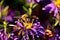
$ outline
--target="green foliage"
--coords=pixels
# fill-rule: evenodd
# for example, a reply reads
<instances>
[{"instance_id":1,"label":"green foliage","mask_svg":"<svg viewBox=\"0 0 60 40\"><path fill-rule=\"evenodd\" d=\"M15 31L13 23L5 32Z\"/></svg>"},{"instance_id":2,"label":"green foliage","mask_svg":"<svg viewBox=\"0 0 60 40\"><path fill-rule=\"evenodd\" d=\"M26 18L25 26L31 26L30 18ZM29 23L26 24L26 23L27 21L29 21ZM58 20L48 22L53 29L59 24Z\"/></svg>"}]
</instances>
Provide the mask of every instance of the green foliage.
<instances>
[{"instance_id":1,"label":"green foliage","mask_svg":"<svg viewBox=\"0 0 60 40\"><path fill-rule=\"evenodd\" d=\"M34 9L37 5L38 4L33 4L32 1L29 5L29 8L25 8L27 7L23 6L24 11L26 11L30 17L31 15L33 7Z\"/></svg>"},{"instance_id":2,"label":"green foliage","mask_svg":"<svg viewBox=\"0 0 60 40\"><path fill-rule=\"evenodd\" d=\"M1 6L3 4L4 0L1 0L0 5Z\"/></svg>"},{"instance_id":3,"label":"green foliage","mask_svg":"<svg viewBox=\"0 0 60 40\"><path fill-rule=\"evenodd\" d=\"M21 13L19 11L15 11L15 16L20 16Z\"/></svg>"},{"instance_id":4,"label":"green foliage","mask_svg":"<svg viewBox=\"0 0 60 40\"><path fill-rule=\"evenodd\" d=\"M28 12L28 9L27 8L23 6L24 11Z\"/></svg>"},{"instance_id":5,"label":"green foliage","mask_svg":"<svg viewBox=\"0 0 60 40\"><path fill-rule=\"evenodd\" d=\"M0 23L0 28L4 28L5 27L1 24Z\"/></svg>"}]
</instances>

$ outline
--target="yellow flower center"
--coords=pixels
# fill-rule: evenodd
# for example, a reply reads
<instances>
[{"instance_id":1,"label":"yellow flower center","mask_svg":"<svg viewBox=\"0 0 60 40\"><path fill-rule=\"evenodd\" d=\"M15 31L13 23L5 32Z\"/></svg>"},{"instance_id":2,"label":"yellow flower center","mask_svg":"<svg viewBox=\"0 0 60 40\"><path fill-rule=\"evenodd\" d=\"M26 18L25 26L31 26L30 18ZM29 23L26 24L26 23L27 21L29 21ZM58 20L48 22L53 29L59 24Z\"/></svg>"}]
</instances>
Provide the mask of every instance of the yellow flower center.
<instances>
[{"instance_id":1,"label":"yellow flower center","mask_svg":"<svg viewBox=\"0 0 60 40\"><path fill-rule=\"evenodd\" d=\"M31 22L30 21L30 17L29 19L27 14L25 14L21 16L22 20L24 20L23 24L26 29L31 29L33 23Z\"/></svg>"},{"instance_id":2,"label":"yellow flower center","mask_svg":"<svg viewBox=\"0 0 60 40\"><path fill-rule=\"evenodd\" d=\"M56 0L55 2L54 0L54 4L58 7L60 7L60 0Z\"/></svg>"},{"instance_id":3,"label":"yellow flower center","mask_svg":"<svg viewBox=\"0 0 60 40\"><path fill-rule=\"evenodd\" d=\"M25 22L23 23L26 28L27 29L31 29L32 25L32 23L28 22L30 23Z\"/></svg>"},{"instance_id":4,"label":"yellow flower center","mask_svg":"<svg viewBox=\"0 0 60 40\"><path fill-rule=\"evenodd\" d=\"M52 31L48 29L46 29L46 35L49 35L47 36L52 37L53 35Z\"/></svg>"}]
</instances>

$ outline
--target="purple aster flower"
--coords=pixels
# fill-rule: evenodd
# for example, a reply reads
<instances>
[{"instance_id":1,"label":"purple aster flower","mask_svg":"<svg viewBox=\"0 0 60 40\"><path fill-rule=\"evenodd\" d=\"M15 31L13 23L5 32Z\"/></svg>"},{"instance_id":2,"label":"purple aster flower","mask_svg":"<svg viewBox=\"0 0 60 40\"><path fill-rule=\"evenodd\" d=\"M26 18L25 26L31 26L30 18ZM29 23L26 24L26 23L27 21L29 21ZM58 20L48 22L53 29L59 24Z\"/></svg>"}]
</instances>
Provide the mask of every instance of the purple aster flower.
<instances>
[{"instance_id":1,"label":"purple aster flower","mask_svg":"<svg viewBox=\"0 0 60 40\"><path fill-rule=\"evenodd\" d=\"M35 24L34 22L30 28L31 23L30 25L29 22L27 26L25 22L25 25L23 21L22 23L18 21L17 24L18 25L22 28L19 30L22 30L24 34L23 33L22 37L23 35L22 40L28 40L29 38L28 31L32 37L33 40L35 40L34 36L37 35L38 38L42 35L46 34L45 33L44 28L39 24L41 23L37 21ZM22 32L21 33L22 35ZM40 34L40 35L39 36L39 34Z\"/></svg>"},{"instance_id":2,"label":"purple aster flower","mask_svg":"<svg viewBox=\"0 0 60 40\"><path fill-rule=\"evenodd\" d=\"M60 1L58 0L53 2L54 1L52 0L52 2L53 3L51 3L47 5L43 8L42 9L42 10L46 10L49 6L51 8L49 12L49 13L53 13L51 12L54 11L54 15L55 17L58 12L60 7L58 6L60 3Z\"/></svg>"}]
</instances>

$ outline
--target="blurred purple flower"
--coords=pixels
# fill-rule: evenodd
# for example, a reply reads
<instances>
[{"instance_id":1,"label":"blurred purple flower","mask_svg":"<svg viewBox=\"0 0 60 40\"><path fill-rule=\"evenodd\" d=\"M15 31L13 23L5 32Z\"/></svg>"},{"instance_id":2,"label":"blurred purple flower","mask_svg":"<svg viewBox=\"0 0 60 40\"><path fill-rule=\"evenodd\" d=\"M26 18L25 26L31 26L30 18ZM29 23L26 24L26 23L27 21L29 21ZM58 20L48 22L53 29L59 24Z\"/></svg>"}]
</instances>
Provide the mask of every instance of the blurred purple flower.
<instances>
[{"instance_id":1,"label":"blurred purple flower","mask_svg":"<svg viewBox=\"0 0 60 40\"><path fill-rule=\"evenodd\" d=\"M7 16L6 19L6 21L10 22L14 20L13 19L11 16Z\"/></svg>"},{"instance_id":2,"label":"blurred purple flower","mask_svg":"<svg viewBox=\"0 0 60 40\"><path fill-rule=\"evenodd\" d=\"M39 3L41 1L42 0L37 0L35 1Z\"/></svg>"},{"instance_id":3,"label":"blurred purple flower","mask_svg":"<svg viewBox=\"0 0 60 40\"><path fill-rule=\"evenodd\" d=\"M1 40L3 40L3 31L5 30L1 29L0 30L0 36Z\"/></svg>"},{"instance_id":4,"label":"blurred purple flower","mask_svg":"<svg viewBox=\"0 0 60 40\"><path fill-rule=\"evenodd\" d=\"M7 22L12 22L15 15L15 11L11 9L10 8L6 17L4 15L3 18L5 21L5 17Z\"/></svg>"},{"instance_id":5,"label":"blurred purple flower","mask_svg":"<svg viewBox=\"0 0 60 40\"><path fill-rule=\"evenodd\" d=\"M8 15L14 17L15 15L15 11L13 9L9 9L9 11Z\"/></svg>"},{"instance_id":6,"label":"blurred purple flower","mask_svg":"<svg viewBox=\"0 0 60 40\"><path fill-rule=\"evenodd\" d=\"M1 39L0 40L8 40L8 36L4 29L0 29L0 37Z\"/></svg>"},{"instance_id":7,"label":"blurred purple flower","mask_svg":"<svg viewBox=\"0 0 60 40\"><path fill-rule=\"evenodd\" d=\"M31 3L35 3L34 0L27 0L28 3L33 2Z\"/></svg>"}]
</instances>

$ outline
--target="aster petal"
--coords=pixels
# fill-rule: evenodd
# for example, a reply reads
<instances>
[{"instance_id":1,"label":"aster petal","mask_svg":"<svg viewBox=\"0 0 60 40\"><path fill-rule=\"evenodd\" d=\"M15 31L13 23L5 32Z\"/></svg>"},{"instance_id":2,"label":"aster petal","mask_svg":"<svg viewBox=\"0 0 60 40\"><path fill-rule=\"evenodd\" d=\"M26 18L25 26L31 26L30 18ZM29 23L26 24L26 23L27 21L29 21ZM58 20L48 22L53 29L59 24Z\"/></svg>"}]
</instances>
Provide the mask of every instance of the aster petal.
<instances>
[{"instance_id":1,"label":"aster petal","mask_svg":"<svg viewBox=\"0 0 60 40\"><path fill-rule=\"evenodd\" d=\"M17 40L19 38L14 38L14 40Z\"/></svg>"},{"instance_id":2,"label":"aster petal","mask_svg":"<svg viewBox=\"0 0 60 40\"><path fill-rule=\"evenodd\" d=\"M26 40L24 35L22 39L22 40Z\"/></svg>"},{"instance_id":3,"label":"aster petal","mask_svg":"<svg viewBox=\"0 0 60 40\"><path fill-rule=\"evenodd\" d=\"M35 40L34 35L32 35L33 40Z\"/></svg>"},{"instance_id":4,"label":"aster petal","mask_svg":"<svg viewBox=\"0 0 60 40\"><path fill-rule=\"evenodd\" d=\"M54 40L57 40L57 37L55 37Z\"/></svg>"},{"instance_id":5,"label":"aster petal","mask_svg":"<svg viewBox=\"0 0 60 40\"><path fill-rule=\"evenodd\" d=\"M0 36L1 40L3 40L3 33L0 32Z\"/></svg>"},{"instance_id":6,"label":"aster petal","mask_svg":"<svg viewBox=\"0 0 60 40\"><path fill-rule=\"evenodd\" d=\"M47 39L50 40L52 40L52 38Z\"/></svg>"},{"instance_id":7,"label":"aster petal","mask_svg":"<svg viewBox=\"0 0 60 40\"><path fill-rule=\"evenodd\" d=\"M29 40L28 31L29 30L25 30L24 35L26 40Z\"/></svg>"},{"instance_id":8,"label":"aster petal","mask_svg":"<svg viewBox=\"0 0 60 40\"><path fill-rule=\"evenodd\" d=\"M37 33L36 29L32 28L30 29L35 32L37 35Z\"/></svg>"},{"instance_id":9,"label":"aster petal","mask_svg":"<svg viewBox=\"0 0 60 40\"><path fill-rule=\"evenodd\" d=\"M43 34L45 34L45 32L41 30L39 32Z\"/></svg>"},{"instance_id":10,"label":"aster petal","mask_svg":"<svg viewBox=\"0 0 60 40\"><path fill-rule=\"evenodd\" d=\"M47 5L43 8L42 9L42 10L46 10L47 7L53 7L50 5L54 5L51 3Z\"/></svg>"},{"instance_id":11,"label":"aster petal","mask_svg":"<svg viewBox=\"0 0 60 40\"><path fill-rule=\"evenodd\" d=\"M16 21L18 26L23 27L22 23L18 20L19 21Z\"/></svg>"},{"instance_id":12,"label":"aster petal","mask_svg":"<svg viewBox=\"0 0 60 40\"><path fill-rule=\"evenodd\" d=\"M35 1L40 2L42 0L37 0Z\"/></svg>"},{"instance_id":13,"label":"aster petal","mask_svg":"<svg viewBox=\"0 0 60 40\"><path fill-rule=\"evenodd\" d=\"M43 8L42 9L42 10L46 10L46 8L51 7L50 11L48 12L50 13L55 9L55 5L52 3L51 3L47 5Z\"/></svg>"},{"instance_id":14,"label":"aster petal","mask_svg":"<svg viewBox=\"0 0 60 40\"><path fill-rule=\"evenodd\" d=\"M41 26L40 25L39 29L42 28L40 29L45 29Z\"/></svg>"},{"instance_id":15,"label":"aster petal","mask_svg":"<svg viewBox=\"0 0 60 40\"><path fill-rule=\"evenodd\" d=\"M60 35L58 38L60 39Z\"/></svg>"},{"instance_id":16,"label":"aster petal","mask_svg":"<svg viewBox=\"0 0 60 40\"><path fill-rule=\"evenodd\" d=\"M30 31L30 35L34 35L32 31Z\"/></svg>"},{"instance_id":17,"label":"aster petal","mask_svg":"<svg viewBox=\"0 0 60 40\"><path fill-rule=\"evenodd\" d=\"M59 40L60 39L60 35L56 34L56 36Z\"/></svg>"},{"instance_id":18,"label":"aster petal","mask_svg":"<svg viewBox=\"0 0 60 40\"><path fill-rule=\"evenodd\" d=\"M54 13L54 15L55 17L58 12L58 8L56 6Z\"/></svg>"},{"instance_id":19,"label":"aster petal","mask_svg":"<svg viewBox=\"0 0 60 40\"><path fill-rule=\"evenodd\" d=\"M13 18L11 16L7 16L6 19L6 21L11 21L9 22L13 21Z\"/></svg>"}]
</instances>

